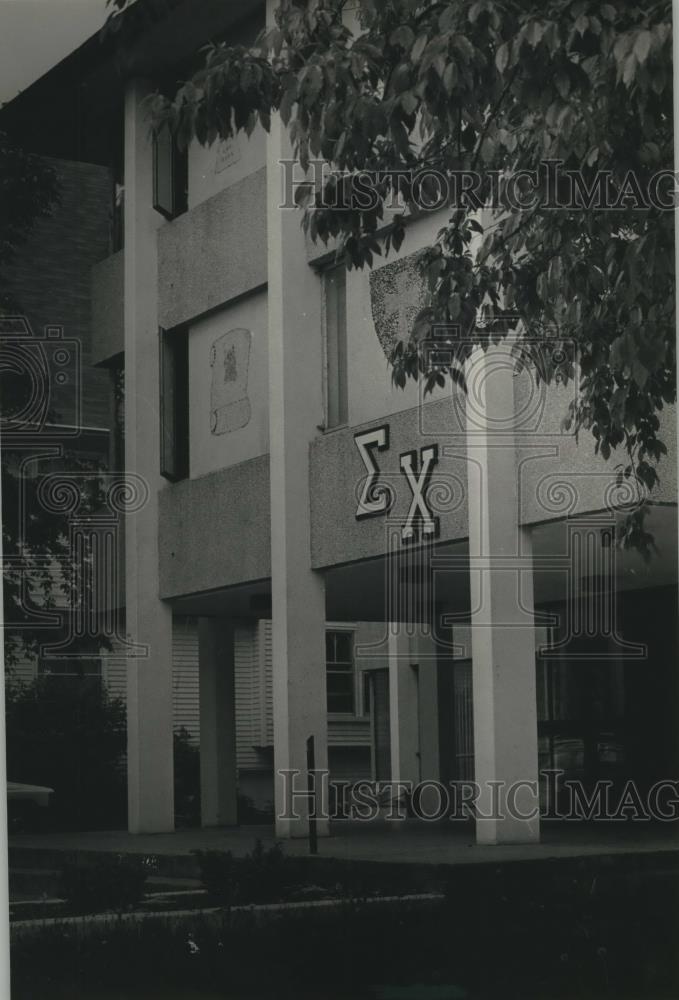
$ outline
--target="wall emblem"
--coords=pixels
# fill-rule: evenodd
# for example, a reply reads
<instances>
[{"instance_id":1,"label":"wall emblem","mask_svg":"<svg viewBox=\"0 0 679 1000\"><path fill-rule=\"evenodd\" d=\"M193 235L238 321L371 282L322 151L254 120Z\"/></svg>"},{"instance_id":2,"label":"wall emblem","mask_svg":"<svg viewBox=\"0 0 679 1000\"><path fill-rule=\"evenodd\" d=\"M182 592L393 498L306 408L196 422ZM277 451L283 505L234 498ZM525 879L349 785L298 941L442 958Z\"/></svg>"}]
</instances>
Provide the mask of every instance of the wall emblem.
<instances>
[{"instance_id":1,"label":"wall emblem","mask_svg":"<svg viewBox=\"0 0 679 1000\"><path fill-rule=\"evenodd\" d=\"M388 357L398 341L408 339L414 322L418 315L427 306L427 290L426 283L420 272L416 253L402 259L383 266L370 272L369 278L372 316L377 336L384 353Z\"/></svg>"},{"instance_id":2,"label":"wall emblem","mask_svg":"<svg viewBox=\"0 0 679 1000\"><path fill-rule=\"evenodd\" d=\"M228 433L244 427L249 423L251 415L251 405L247 394L248 386L249 362L251 346L251 331L244 329L234 329L222 335L215 340L210 349L210 365L212 369L210 409L211 433L217 435Z\"/></svg>"}]
</instances>

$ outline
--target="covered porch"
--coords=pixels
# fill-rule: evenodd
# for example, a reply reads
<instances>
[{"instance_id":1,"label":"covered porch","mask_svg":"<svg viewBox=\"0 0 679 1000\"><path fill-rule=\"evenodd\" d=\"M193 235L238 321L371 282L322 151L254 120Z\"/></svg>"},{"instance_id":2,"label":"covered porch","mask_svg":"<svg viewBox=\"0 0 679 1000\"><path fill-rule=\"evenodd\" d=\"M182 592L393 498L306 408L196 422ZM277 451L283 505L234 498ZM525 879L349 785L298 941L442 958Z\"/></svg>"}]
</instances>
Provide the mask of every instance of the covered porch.
<instances>
[{"instance_id":1,"label":"covered porch","mask_svg":"<svg viewBox=\"0 0 679 1000\"><path fill-rule=\"evenodd\" d=\"M361 782L402 783L425 787L422 809L433 822L406 821L393 824L378 816L362 822L335 820L331 797L329 826L320 818L322 853L378 858L394 837L396 853L478 861L500 846L517 857L615 849L644 849L671 842L674 823L628 822L634 801L621 816L588 816L603 822L566 823L567 804L549 796L548 773L557 772L581 789L585 806L601 785L622 796L629 785L644 800L658 783L664 783L660 821L676 811L677 746L670 716L676 693L677 580L674 547L676 507L654 507L647 522L660 551L649 565L635 552L619 551L609 543L621 516L608 513L540 524L530 529L531 557L516 575L531 574L533 600L527 696L497 706L511 721L519 750L535 758L541 813L538 836L506 838L483 844L474 825L442 805L435 786L447 788L474 781L479 741L474 724L480 694L474 685L474 631L488 626L474 624L470 596L470 556L467 542L398 550L396 555L336 567L318 575L324 592L325 616L317 624L322 635L348 635L346 658L320 646L306 705L325 730L326 746L317 741L317 766L346 791ZM204 830L178 830L166 843L223 842L228 850L251 849L254 834L248 826L238 828L238 794L251 794L251 776L239 758L237 733L247 721L246 739L258 740L259 783L274 804L276 729L292 721L275 690L276 655L263 647L272 640L270 582L173 601L173 611L198 619L200 696L201 818ZM262 642L249 666L236 668L239 627L262 628ZM302 814L289 850L305 853L308 821ZM256 827L262 841L287 835L280 825ZM291 780L295 790L305 792L306 760ZM249 685L247 699L236 695L236 684ZM296 806L306 808L303 795L296 796ZM165 843L161 835L150 835L154 843ZM285 804L280 792L275 812Z\"/></svg>"}]
</instances>

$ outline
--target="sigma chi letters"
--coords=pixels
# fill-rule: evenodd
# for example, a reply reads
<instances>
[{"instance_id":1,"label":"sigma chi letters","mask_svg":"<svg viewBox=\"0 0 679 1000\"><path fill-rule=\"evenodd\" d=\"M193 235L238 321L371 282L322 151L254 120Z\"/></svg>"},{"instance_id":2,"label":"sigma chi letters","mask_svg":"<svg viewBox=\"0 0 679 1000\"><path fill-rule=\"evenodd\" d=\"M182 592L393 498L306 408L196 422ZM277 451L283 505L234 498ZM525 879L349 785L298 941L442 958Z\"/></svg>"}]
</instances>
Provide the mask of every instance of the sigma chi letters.
<instances>
[{"instance_id":1,"label":"sigma chi letters","mask_svg":"<svg viewBox=\"0 0 679 1000\"><path fill-rule=\"evenodd\" d=\"M415 541L419 530L424 538L436 538L439 531L439 518L433 515L427 500L427 492L433 471L438 463L438 445L432 444L419 449L419 463L417 450L407 451L399 455L399 467L410 491L411 500L401 531L402 542ZM389 425L382 426L355 434L354 439L367 474L362 482L355 517L359 520L388 514L394 506L397 488L394 475L381 472L375 453L388 451L390 446Z\"/></svg>"}]
</instances>

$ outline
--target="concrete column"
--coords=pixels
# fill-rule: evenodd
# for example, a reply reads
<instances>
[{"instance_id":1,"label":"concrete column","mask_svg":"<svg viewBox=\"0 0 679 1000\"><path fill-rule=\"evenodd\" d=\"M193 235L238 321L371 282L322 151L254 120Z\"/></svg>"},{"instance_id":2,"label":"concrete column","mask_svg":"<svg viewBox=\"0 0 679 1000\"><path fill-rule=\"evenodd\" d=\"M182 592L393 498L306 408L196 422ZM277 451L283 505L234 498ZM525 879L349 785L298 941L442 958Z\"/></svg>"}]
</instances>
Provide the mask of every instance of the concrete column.
<instances>
[{"instance_id":1,"label":"concrete column","mask_svg":"<svg viewBox=\"0 0 679 1000\"><path fill-rule=\"evenodd\" d=\"M200 730L201 823L203 827L237 825L237 780L235 690L235 649L233 624L222 619L199 618L199 682Z\"/></svg>"},{"instance_id":2,"label":"concrete column","mask_svg":"<svg viewBox=\"0 0 679 1000\"><path fill-rule=\"evenodd\" d=\"M481 790L475 837L479 843L521 843L539 840L537 726L532 564L529 532L519 527L519 471L516 452L513 364L506 344L473 354L468 365L467 428L469 533L473 680L475 779Z\"/></svg>"},{"instance_id":3,"label":"concrete column","mask_svg":"<svg viewBox=\"0 0 679 1000\"><path fill-rule=\"evenodd\" d=\"M166 832L174 829L172 659L172 610L158 598L158 491L161 486L159 448L159 375L157 309L157 254L156 231L162 220L152 207L152 151L146 112L139 106L148 89L137 81L128 86L125 102L124 318L125 334L125 470L143 476L148 485L148 501L139 511L127 516L125 545L126 599L126 630L133 640L146 646L146 655L128 660L127 699L128 820L130 832Z\"/></svg>"},{"instance_id":4,"label":"concrete column","mask_svg":"<svg viewBox=\"0 0 679 1000\"><path fill-rule=\"evenodd\" d=\"M278 160L292 156L287 135L278 115L274 115L267 143L267 195L270 453L273 695L276 834L281 837L308 835L307 802L299 795L292 799L292 777L284 778L280 772L300 771L294 779L294 791L306 788L306 740L314 736L316 769L327 769L327 715L325 661L325 590L323 577L311 570L309 444L323 418L322 379L321 292L319 278L307 264L299 211L279 208L284 198L283 172ZM328 834L327 821L318 824L318 835Z\"/></svg>"}]
</instances>

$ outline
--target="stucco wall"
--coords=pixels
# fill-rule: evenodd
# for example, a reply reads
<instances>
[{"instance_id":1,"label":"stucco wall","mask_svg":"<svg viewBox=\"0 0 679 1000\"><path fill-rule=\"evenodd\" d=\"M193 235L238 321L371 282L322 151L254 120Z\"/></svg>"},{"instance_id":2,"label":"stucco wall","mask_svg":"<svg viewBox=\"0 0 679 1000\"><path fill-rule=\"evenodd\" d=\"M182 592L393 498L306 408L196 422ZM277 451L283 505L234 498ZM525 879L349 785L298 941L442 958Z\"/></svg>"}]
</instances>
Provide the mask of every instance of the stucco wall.
<instances>
[{"instance_id":1,"label":"stucco wall","mask_svg":"<svg viewBox=\"0 0 679 1000\"><path fill-rule=\"evenodd\" d=\"M607 462L595 450L595 440L589 432L581 432L577 440L572 431L565 431L561 423L577 391L576 385L540 387L527 372L515 379L515 405L517 413L526 417L517 440L518 465L521 487L520 517L523 524L532 524L634 503L641 495L629 481L617 486L618 467L627 465L629 460L622 446L613 452ZM669 450L658 467L660 482L648 498L657 503L677 503L676 409L668 406L662 413L659 435Z\"/></svg>"},{"instance_id":2,"label":"stucco wall","mask_svg":"<svg viewBox=\"0 0 679 1000\"><path fill-rule=\"evenodd\" d=\"M267 280L265 181L265 170L261 169L199 204L195 208L161 227L158 232L158 323L167 329L189 322L220 306L265 284Z\"/></svg>"},{"instance_id":3,"label":"stucco wall","mask_svg":"<svg viewBox=\"0 0 679 1000\"><path fill-rule=\"evenodd\" d=\"M249 138L243 133L224 141L217 141L210 147L202 146L194 140L189 147L188 156L189 178L189 209L194 208L202 202L264 167L266 162L266 133L259 124Z\"/></svg>"},{"instance_id":4,"label":"stucco wall","mask_svg":"<svg viewBox=\"0 0 679 1000\"><path fill-rule=\"evenodd\" d=\"M190 479L159 490L159 590L162 599L265 578L270 575L270 512L268 456L263 456L196 479Z\"/></svg>"},{"instance_id":5,"label":"stucco wall","mask_svg":"<svg viewBox=\"0 0 679 1000\"><path fill-rule=\"evenodd\" d=\"M235 303L191 325L189 337L190 404L190 471L193 478L269 453L268 393L267 292L259 292Z\"/></svg>"}]
</instances>

